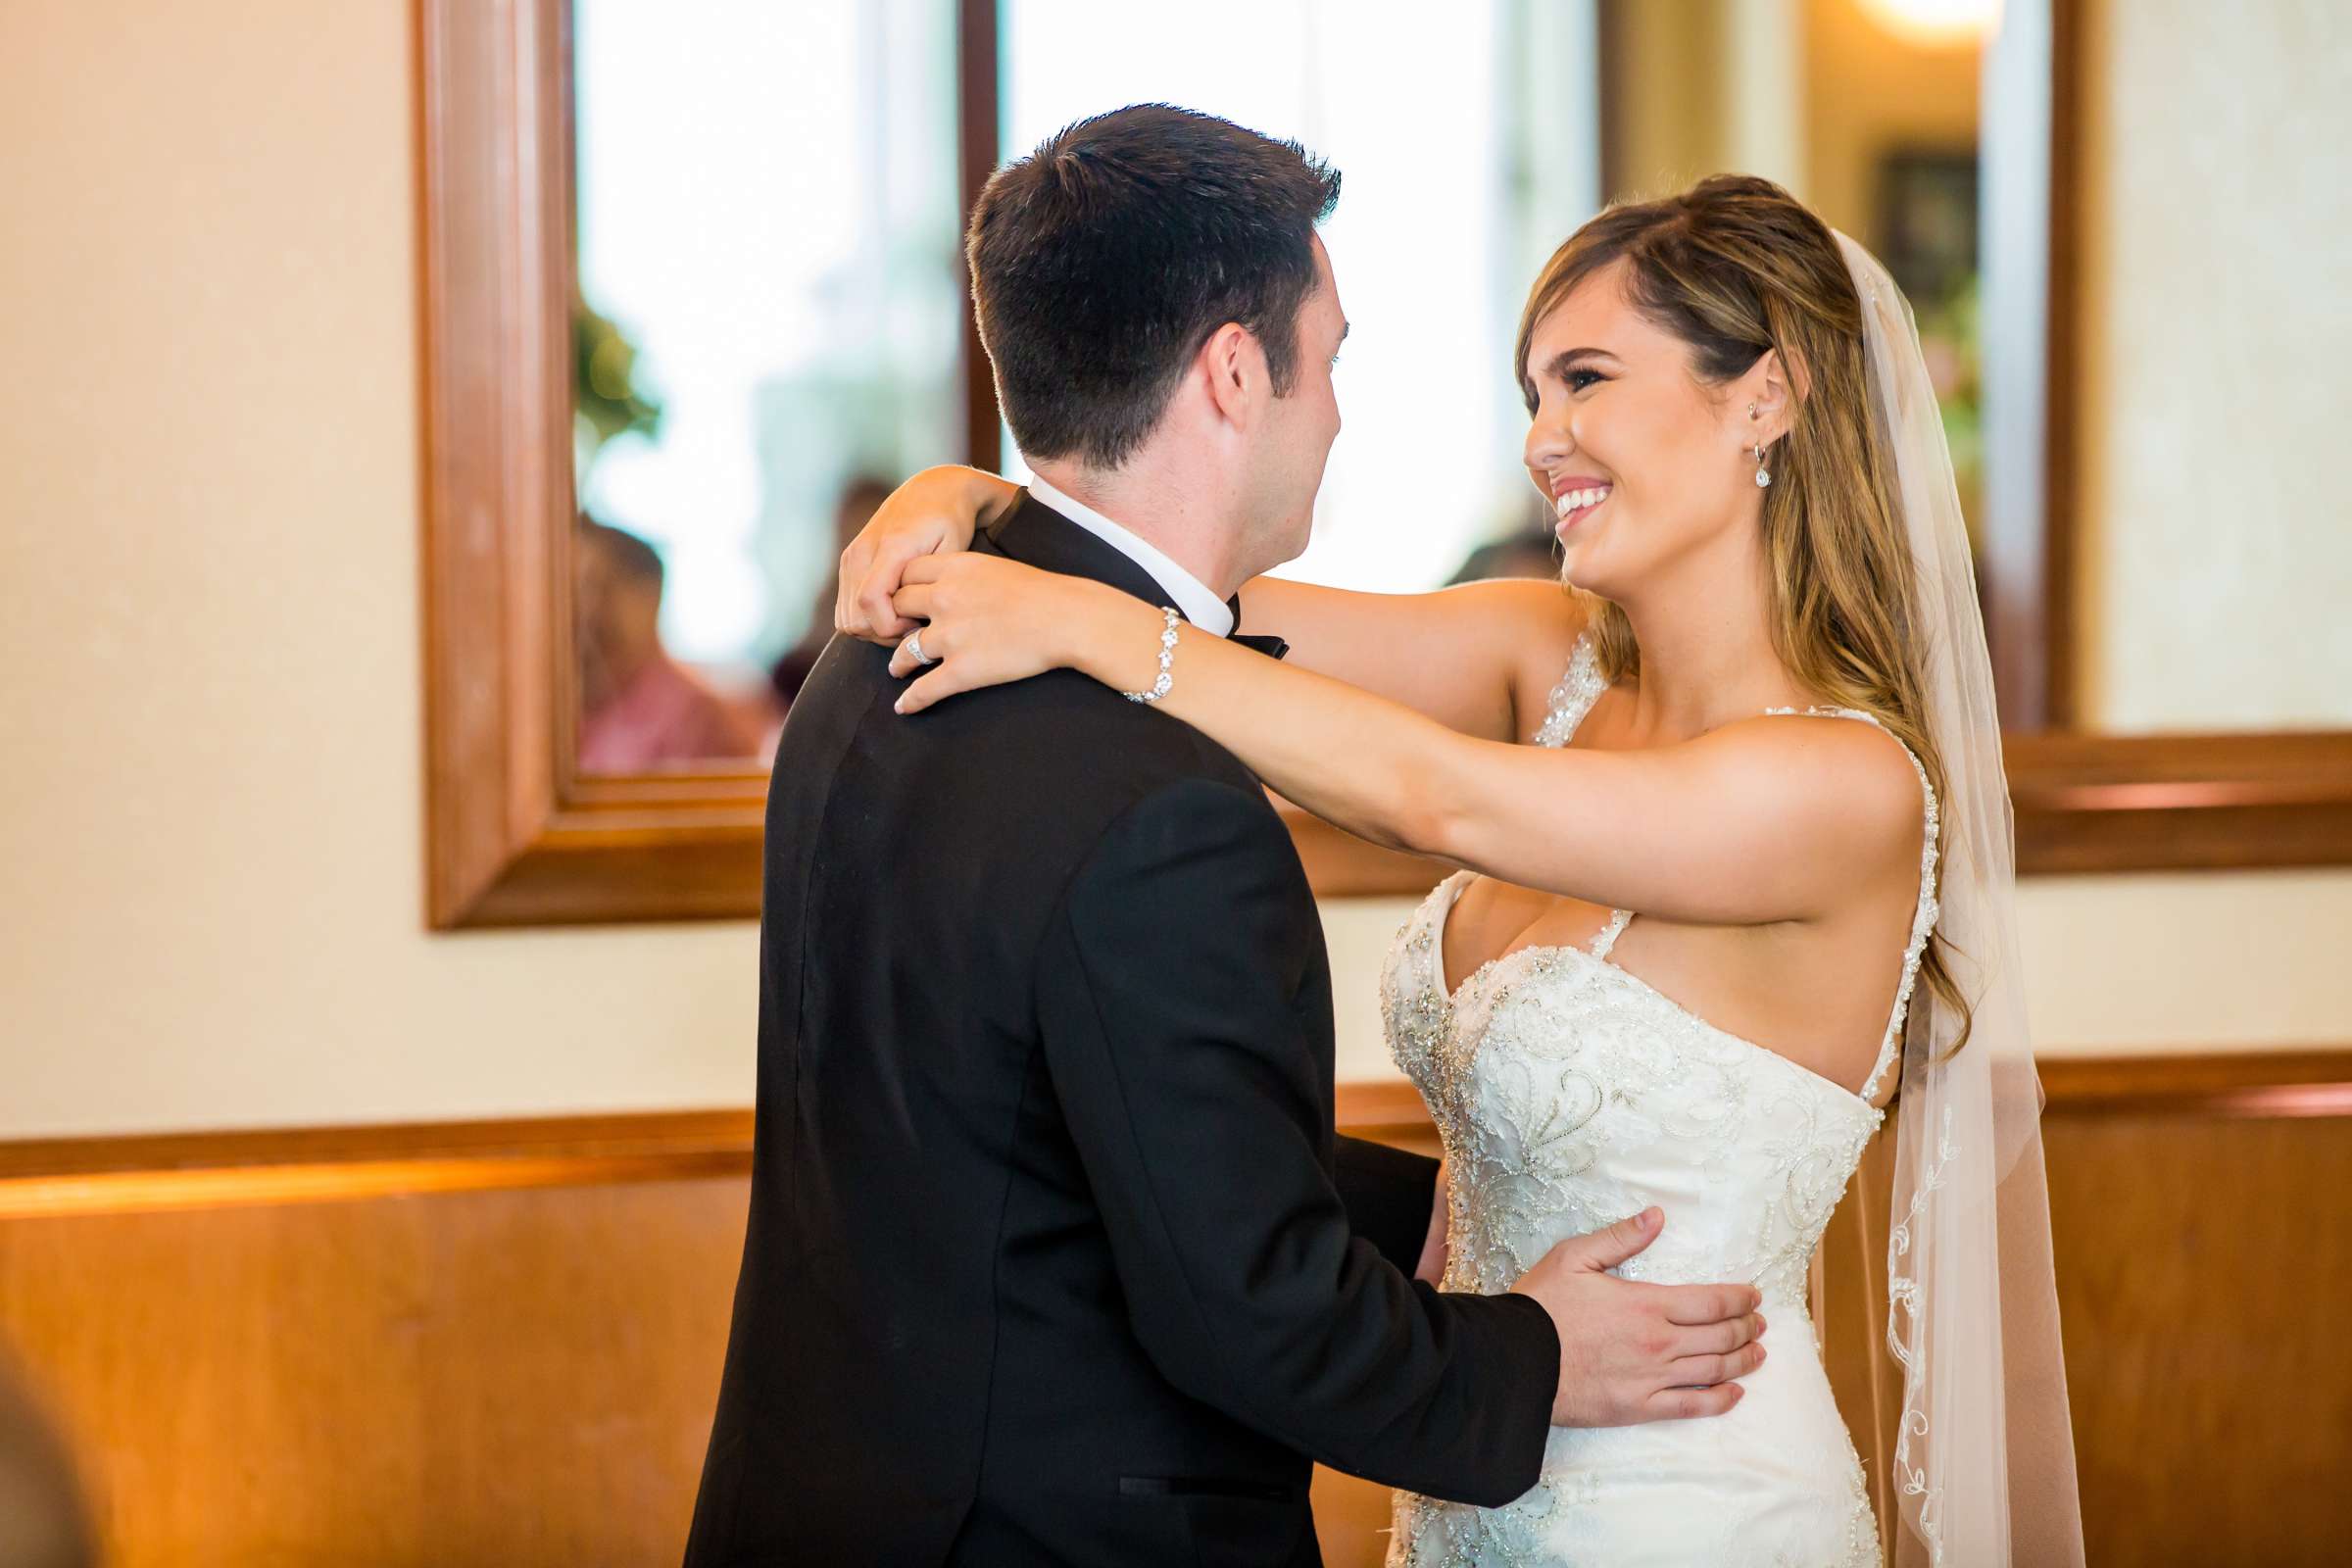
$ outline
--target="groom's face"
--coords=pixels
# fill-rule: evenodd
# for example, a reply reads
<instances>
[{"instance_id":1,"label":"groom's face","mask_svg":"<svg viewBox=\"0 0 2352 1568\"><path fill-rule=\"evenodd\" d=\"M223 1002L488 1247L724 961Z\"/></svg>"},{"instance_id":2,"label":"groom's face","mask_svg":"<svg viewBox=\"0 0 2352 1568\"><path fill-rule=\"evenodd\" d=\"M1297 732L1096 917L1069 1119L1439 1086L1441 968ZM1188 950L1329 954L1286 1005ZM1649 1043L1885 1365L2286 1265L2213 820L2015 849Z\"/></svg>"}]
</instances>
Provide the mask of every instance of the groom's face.
<instances>
[{"instance_id":1,"label":"groom's face","mask_svg":"<svg viewBox=\"0 0 2352 1568\"><path fill-rule=\"evenodd\" d=\"M1329 257L1318 236L1312 246L1318 281L1299 309L1296 322L1296 376L1288 395L1272 400L1253 466L1257 476L1250 510L1263 568L1294 560L1306 549L1317 496L1329 453L1342 425L1333 382L1334 363L1348 329Z\"/></svg>"}]
</instances>

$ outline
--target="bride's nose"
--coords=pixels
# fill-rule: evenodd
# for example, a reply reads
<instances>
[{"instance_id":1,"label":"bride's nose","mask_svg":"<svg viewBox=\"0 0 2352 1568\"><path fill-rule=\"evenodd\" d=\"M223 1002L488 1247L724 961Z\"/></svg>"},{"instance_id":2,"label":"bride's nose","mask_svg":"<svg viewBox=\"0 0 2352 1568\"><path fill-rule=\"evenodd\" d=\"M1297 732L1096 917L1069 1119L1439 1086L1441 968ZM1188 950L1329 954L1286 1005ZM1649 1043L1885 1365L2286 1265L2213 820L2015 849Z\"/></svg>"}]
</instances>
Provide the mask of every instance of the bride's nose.
<instances>
[{"instance_id":1,"label":"bride's nose","mask_svg":"<svg viewBox=\"0 0 2352 1568\"><path fill-rule=\"evenodd\" d=\"M1575 449L1575 441L1568 420L1540 407L1531 422L1524 446L1524 464L1531 471L1539 473L1559 466Z\"/></svg>"}]
</instances>

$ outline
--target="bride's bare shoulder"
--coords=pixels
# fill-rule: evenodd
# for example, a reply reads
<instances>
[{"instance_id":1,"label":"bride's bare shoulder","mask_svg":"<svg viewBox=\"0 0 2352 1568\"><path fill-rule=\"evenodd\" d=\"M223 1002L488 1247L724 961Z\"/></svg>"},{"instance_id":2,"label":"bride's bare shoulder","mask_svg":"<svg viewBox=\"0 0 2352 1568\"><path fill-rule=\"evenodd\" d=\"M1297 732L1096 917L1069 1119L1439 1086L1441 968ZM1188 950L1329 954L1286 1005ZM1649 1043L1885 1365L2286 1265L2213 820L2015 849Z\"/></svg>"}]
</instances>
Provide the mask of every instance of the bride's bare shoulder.
<instances>
[{"instance_id":1,"label":"bride's bare shoulder","mask_svg":"<svg viewBox=\"0 0 2352 1568\"><path fill-rule=\"evenodd\" d=\"M1523 736L1543 714L1550 695L1569 666L1578 641L1589 628L1590 618L1584 602L1559 582L1540 579L1495 579L1465 584L1444 591L1462 621L1478 626L1482 635L1495 639L1506 650L1513 671L1514 707L1523 721L1514 726Z\"/></svg>"},{"instance_id":2,"label":"bride's bare shoulder","mask_svg":"<svg viewBox=\"0 0 2352 1568\"><path fill-rule=\"evenodd\" d=\"M1766 814L1779 818L1782 829L1865 863L1890 855L1900 859L1916 856L1924 820L1923 772L1893 734L1876 723L1829 712L1773 712L1727 724L1693 744L1704 747L1716 775Z\"/></svg>"},{"instance_id":3,"label":"bride's bare shoulder","mask_svg":"<svg viewBox=\"0 0 2352 1568\"><path fill-rule=\"evenodd\" d=\"M1549 637L1570 648L1588 621L1583 601L1558 580L1535 578L1495 578L1458 584L1441 591L1441 596L1462 611L1475 609L1483 614L1501 617L1530 637Z\"/></svg>"}]
</instances>

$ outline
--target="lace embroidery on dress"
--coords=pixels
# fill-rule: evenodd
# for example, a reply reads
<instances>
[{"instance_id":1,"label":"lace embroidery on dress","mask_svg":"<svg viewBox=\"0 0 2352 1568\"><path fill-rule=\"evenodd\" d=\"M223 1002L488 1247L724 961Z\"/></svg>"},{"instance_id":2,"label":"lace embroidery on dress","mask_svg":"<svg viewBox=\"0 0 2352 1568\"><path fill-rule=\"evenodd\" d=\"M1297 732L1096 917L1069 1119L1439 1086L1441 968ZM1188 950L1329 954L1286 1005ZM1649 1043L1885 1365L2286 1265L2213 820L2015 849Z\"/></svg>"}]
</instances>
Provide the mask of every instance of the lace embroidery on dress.
<instances>
[{"instance_id":1,"label":"lace embroidery on dress","mask_svg":"<svg viewBox=\"0 0 2352 1568\"><path fill-rule=\"evenodd\" d=\"M1534 737L1535 745L1554 749L1564 746L1608 683L1598 664L1596 648L1589 635L1578 638L1568 668L1548 696L1548 710Z\"/></svg>"},{"instance_id":2,"label":"lace embroidery on dress","mask_svg":"<svg viewBox=\"0 0 2352 1568\"><path fill-rule=\"evenodd\" d=\"M1441 883L1399 934L1381 987L1391 1052L1425 1097L1452 1168L1446 1291L1502 1292L1556 1242L1666 1200L1676 1216L1659 1242L1613 1272L1671 1284L1740 1278L1756 1283L1790 1348L1772 1387L1741 1405L1754 1437L1728 1450L1698 1423L1553 1432L1537 1485L1512 1504L1485 1510L1398 1493L1391 1563L1432 1565L1705 1562L1753 1568L1878 1564L1879 1536L1855 1449L1819 1377L1804 1281L1822 1231L1885 1113L1864 1098L1770 1050L1720 1030L1606 959L1632 915L1618 909L1588 946L1513 949L1446 988L1441 950L1446 918L1471 872ZM1564 746L1605 688L1591 642L1582 639L1534 739ZM1919 912L1882 1051L1899 1037L1934 905ZM1922 901L1932 897L1935 822L1929 794Z\"/></svg>"}]
</instances>

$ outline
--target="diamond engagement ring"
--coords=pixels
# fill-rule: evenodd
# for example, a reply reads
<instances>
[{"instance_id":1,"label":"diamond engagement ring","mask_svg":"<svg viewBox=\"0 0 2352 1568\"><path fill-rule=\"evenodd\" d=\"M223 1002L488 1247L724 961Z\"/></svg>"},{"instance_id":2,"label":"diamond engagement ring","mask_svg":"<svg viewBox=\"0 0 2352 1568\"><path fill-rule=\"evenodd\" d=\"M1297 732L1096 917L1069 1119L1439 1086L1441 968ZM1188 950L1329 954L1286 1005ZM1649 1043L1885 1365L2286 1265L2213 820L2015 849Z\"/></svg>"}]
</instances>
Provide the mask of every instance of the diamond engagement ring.
<instances>
[{"instance_id":1,"label":"diamond engagement ring","mask_svg":"<svg viewBox=\"0 0 2352 1568\"><path fill-rule=\"evenodd\" d=\"M919 628L905 639L903 647L919 665L927 665L938 662L924 654L920 644L921 629Z\"/></svg>"}]
</instances>

